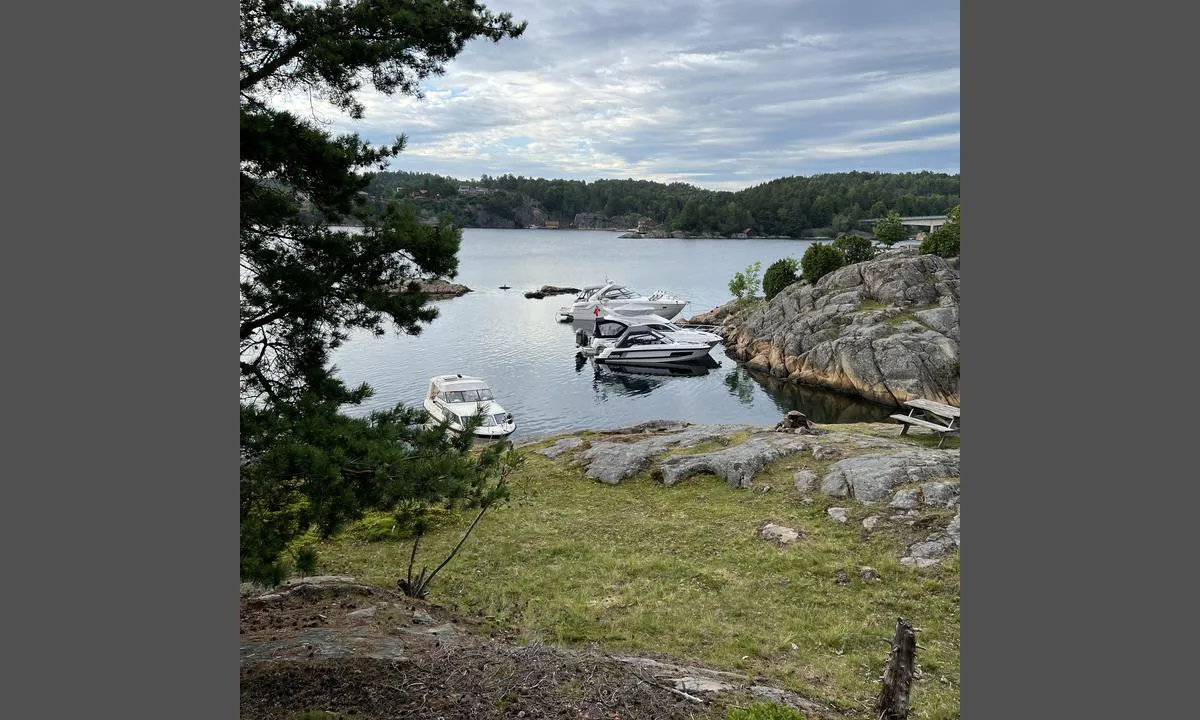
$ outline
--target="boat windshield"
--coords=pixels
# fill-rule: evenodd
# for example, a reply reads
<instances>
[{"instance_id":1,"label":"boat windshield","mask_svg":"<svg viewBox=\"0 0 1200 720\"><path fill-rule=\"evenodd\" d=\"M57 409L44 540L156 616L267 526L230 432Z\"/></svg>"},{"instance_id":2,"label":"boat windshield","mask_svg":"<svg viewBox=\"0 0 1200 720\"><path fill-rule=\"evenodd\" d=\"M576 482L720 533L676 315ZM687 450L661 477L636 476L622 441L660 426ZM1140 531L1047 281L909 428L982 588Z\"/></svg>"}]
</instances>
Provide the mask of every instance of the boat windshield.
<instances>
[{"instance_id":1,"label":"boat windshield","mask_svg":"<svg viewBox=\"0 0 1200 720\"><path fill-rule=\"evenodd\" d=\"M663 344L664 343L671 344L671 341L660 334L656 332L647 330L628 333L618 345L618 347L625 347L641 345Z\"/></svg>"},{"instance_id":2,"label":"boat windshield","mask_svg":"<svg viewBox=\"0 0 1200 720\"><path fill-rule=\"evenodd\" d=\"M638 295L627 288L613 288L604 293L604 299L631 299L639 297Z\"/></svg>"},{"instance_id":3,"label":"boat windshield","mask_svg":"<svg viewBox=\"0 0 1200 720\"><path fill-rule=\"evenodd\" d=\"M492 392L487 388L478 390L448 391L442 393L442 399L446 402L452 403L475 402L488 401L493 399Z\"/></svg>"}]
</instances>

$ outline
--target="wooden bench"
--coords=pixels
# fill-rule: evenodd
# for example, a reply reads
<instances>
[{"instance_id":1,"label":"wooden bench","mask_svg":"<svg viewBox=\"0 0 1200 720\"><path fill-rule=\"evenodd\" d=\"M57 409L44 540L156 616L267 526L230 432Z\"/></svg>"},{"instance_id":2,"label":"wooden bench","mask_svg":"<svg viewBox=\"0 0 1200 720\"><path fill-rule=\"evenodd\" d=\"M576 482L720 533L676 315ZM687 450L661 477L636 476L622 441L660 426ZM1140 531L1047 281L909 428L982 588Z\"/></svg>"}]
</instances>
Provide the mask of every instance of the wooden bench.
<instances>
[{"instance_id":1,"label":"wooden bench","mask_svg":"<svg viewBox=\"0 0 1200 720\"><path fill-rule=\"evenodd\" d=\"M941 438L937 447L942 448L947 436L951 434L959 434L960 429L957 424L960 418L961 410L956 407L922 399L916 399L902 403L910 409L908 415L894 414L888 417L904 424L900 434L905 436L912 425L921 426L939 433ZM915 414L920 411L920 415Z\"/></svg>"}]
</instances>

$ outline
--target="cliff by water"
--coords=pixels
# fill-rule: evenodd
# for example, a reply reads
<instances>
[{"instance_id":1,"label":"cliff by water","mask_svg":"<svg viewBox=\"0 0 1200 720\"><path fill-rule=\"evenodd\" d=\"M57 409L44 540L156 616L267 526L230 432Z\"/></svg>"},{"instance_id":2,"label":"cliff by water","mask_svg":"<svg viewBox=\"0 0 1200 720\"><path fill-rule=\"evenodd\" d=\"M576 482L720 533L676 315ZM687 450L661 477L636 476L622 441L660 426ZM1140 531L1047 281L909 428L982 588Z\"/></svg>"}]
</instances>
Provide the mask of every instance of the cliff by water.
<instances>
[{"instance_id":1,"label":"cliff by water","mask_svg":"<svg viewBox=\"0 0 1200 720\"><path fill-rule=\"evenodd\" d=\"M750 367L798 382L849 392L882 403L897 404L912 398L924 398L959 406L959 271L955 264L935 255L920 255L915 247L884 252L872 260L843 267L819 279L815 285L799 282L788 287L771 300L743 313L727 313L723 328L728 355Z\"/></svg>"}]
</instances>

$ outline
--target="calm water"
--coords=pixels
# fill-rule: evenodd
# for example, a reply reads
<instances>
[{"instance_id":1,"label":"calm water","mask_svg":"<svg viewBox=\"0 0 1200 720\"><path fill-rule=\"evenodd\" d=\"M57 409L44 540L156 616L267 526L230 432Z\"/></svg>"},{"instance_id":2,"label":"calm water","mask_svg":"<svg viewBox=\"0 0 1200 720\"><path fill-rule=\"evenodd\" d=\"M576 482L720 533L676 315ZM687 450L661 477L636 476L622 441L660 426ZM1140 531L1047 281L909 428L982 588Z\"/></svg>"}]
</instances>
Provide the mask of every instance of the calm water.
<instances>
[{"instance_id":1,"label":"calm water","mask_svg":"<svg viewBox=\"0 0 1200 720\"><path fill-rule=\"evenodd\" d=\"M787 410L798 409L817 422L853 422L885 419L891 409L842 395L800 386L740 368L718 344L711 353L714 362L685 375L666 375L620 369L577 357L573 325L554 321L555 310L571 302L573 295L549 296L541 300L523 298L525 292L548 284L576 288L612 279L645 294L661 289L690 300L680 318L708 311L732 299L727 286L734 273L759 260L763 271L781 257L801 257L811 240L727 240L621 239L613 232L465 229L460 254L458 282L472 288L471 294L435 302L441 315L418 336L355 336L334 354L333 361L348 384L368 383L375 391L362 410L389 408L397 403L419 407L432 375L458 373L481 376L491 382L497 401L516 417L517 429L510 438L518 442L572 430L619 427L657 419L773 425Z\"/></svg>"}]
</instances>

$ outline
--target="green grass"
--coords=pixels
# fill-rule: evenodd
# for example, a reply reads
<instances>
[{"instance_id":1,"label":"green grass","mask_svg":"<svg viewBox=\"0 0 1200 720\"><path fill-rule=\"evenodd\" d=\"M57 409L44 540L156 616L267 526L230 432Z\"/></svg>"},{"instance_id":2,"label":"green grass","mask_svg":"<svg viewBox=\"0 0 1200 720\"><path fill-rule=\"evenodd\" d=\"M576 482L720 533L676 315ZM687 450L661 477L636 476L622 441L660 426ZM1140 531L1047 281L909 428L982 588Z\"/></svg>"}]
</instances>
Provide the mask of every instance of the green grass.
<instances>
[{"instance_id":1,"label":"green grass","mask_svg":"<svg viewBox=\"0 0 1200 720\"><path fill-rule=\"evenodd\" d=\"M456 559L435 579L429 600L473 616L523 642L538 640L568 646L595 644L603 648L765 676L773 684L832 701L856 715L870 715L897 616L918 627L919 661L926 673L912 690L913 718L953 718L959 713L959 563L956 555L938 567L917 571L898 565L898 547L914 533L906 527L865 535L860 524L869 509L816 494L806 505L791 485L797 468L825 469L808 455L781 459L756 477L756 483L771 485L770 492L735 490L713 476L694 477L668 489L649 481L650 470L614 487L586 479L579 468L531 454L513 485L520 489L508 504L487 514ZM405 569L409 547L404 541L366 541L360 533L321 545L322 573L355 575L367 582L392 588ZM459 539L466 517L425 538L417 564L436 565ZM805 538L781 550L756 538L756 529L767 520L799 529ZM851 508L850 522L840 526L825 511L836 504ZM862 582L856 570L866 564L879 570L881 582ZM840 569L850 582L836 581ZM718 449L700 445L689 452Z\"/></svg>"}]
</instances>

